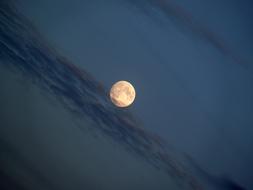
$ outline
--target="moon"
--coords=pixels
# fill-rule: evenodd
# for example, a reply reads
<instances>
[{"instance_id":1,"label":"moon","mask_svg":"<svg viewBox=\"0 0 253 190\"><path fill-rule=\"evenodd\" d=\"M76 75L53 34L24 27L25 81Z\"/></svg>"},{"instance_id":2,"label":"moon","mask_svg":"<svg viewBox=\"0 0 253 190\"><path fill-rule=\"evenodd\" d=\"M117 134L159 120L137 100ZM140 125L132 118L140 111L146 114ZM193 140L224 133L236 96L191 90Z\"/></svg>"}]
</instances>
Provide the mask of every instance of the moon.
<instances>
[{"instance_id":1,"label":"moon","mask_svg":"<svg viewBox=\"0 0 253 190\"><path fill-rule=\"evenodd\" d=\"M136 96L136 93L134 88L131 83L130 83L126 81L117 81L112 87L110 91L110 98L113 104L117 106L118 107L127 107L131 105L134 101Z\"/></svg>"}]
</instances>

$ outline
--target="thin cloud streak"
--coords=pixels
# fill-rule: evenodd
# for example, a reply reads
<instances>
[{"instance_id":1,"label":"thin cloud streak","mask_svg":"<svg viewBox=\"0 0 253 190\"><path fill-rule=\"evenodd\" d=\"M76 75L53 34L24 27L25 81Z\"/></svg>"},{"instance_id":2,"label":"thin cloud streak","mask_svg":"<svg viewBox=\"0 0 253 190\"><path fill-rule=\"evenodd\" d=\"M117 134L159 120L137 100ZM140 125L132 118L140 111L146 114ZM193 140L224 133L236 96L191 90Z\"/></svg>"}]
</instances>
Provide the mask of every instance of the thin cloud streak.
<instances>
[{"instance_id":1,"label":"thin cloud streak","mask_svg":"<svg viewBox=\"0 0 253 190\"><path fill-rule=\"evenodd\" d=\"M180 26L178 27L183 27L188 30L190 30L192 34L201 39L207 42L217 49L220 52L224 55L232 59L233 61L241 66L246 69L249 67L248 63L241 57L237 55L239 54L231 50L228 46L226 42L218 35L210 29L197 21L193 18L193 16L182 7L171 2L167 0L141 0L137 1L133 0L128 0L128 2L132 5L136 7L150 17L155 18L157 19L157 15L154 14L153 10L156 9L165 15L170 19L176 22L176 24ZM161 24L161 22L157 22L157 23Z\"/></svg>"}]
</instances>

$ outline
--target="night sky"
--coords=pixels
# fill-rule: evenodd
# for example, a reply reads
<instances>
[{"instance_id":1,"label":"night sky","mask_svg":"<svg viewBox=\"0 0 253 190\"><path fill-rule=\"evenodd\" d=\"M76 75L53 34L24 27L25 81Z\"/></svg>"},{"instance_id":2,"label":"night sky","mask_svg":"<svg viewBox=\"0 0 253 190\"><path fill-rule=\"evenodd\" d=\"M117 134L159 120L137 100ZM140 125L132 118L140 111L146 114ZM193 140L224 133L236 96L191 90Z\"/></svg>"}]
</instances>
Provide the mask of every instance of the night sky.
<instances>
[{"instance_id":1,"label":"night sky","mask_svg":"<svg viewBox=\"0 0 253 190\"><path fill-rule=\"evenodd\" d=\"M137 95L134 103L127 109L112 108L119 112L129 112L134 116L142 129L158 135L179 153L186 154L201 168L202 174L207 176L218 184L226 183L222 179L228 179L247 189L253 189L253 174L252 170L253 150L253 37L253 3L249 0L165 0L111 0L107 1L97 0L90 1L76 0L18 0L12 2L23 16L28 18L40 36L51 48L70 61L77 67L86 71L103 86L106 97L112 84L119 80L129 80L135 87ZM80 182L84 176L91 181L84 189L99 189L114 188L129 189L148 188L131 183L131 170L136 167L132 158L119 147L115 148L120 152L115 154L112 147L103 148L103 141L92 137L86 141L75 131L69 126L82 125L80 119L71 116L62 109L56 98L52 98L43 91L37 89L31 80L0 65L0 83L1 87L0 96L0 122L1 133L0 138L3 149L0 154L4 166L10 159L4 159L4 152L14 146L13 152L23 155L25 160L13 158L18 166L28 162L30 175L23 175L22 181L27 181L24 189L32 189L37 186L32 184L43 184L45 189L81 189ZM73 161L76 169L82 162L106 164L108 157L103 157L104 153L110 155L120 163L124 160L129 169L119 179L116 186L106 184L110 178L103 179L98 166L91 165L91 172L78 171L75 176L64 174L55 178L64 168L48 176L44 176L51 163L36 165L41 158L34 152L34 159L30 156L29 151L34 151L37 146L42 147L44 155L49 154L60 156L62 163ZM150 187L156 188L156 182L166 189L166 179L159 181L159 174L154 174L155 178L150 174L145 180L152 178L154 186ZM105 170L112 170L108 176L115 176L120 165L109 163ZM79 151L89 147L93 149L88 157ZM72 183L62 187L60 181L69 177ZM33 176L41 176L39 183L30 176L38 171L42 172ZM30 133L36 134L27 141L21 141ZM42 139L46 134L48 142L33 139ZM30 142L36 142L29 147L23 148ZM48 184L48 179L56 179L53 183ZM230 188L224 184L225 189L236 189L236 186ZM137 171L142 174L143 164ZM20 123L24 123L25 129L21 129ZM5 62L1 53L1 63ZM130 186L120 186L121 182ZM65 131L58 136L59 130ZM4 22L4 18L0 16L0 21ZM72 137L75 142L69 143ZM97 179L100 183L94 186ZM64 153L56 153L62 149ZM44 160L52 158L45 156ZM66 166L68 171L72 166ZM77 186L72 186L75 181ZM76 140L73 134L77 135Z\"/></svg>"}]
</instances>

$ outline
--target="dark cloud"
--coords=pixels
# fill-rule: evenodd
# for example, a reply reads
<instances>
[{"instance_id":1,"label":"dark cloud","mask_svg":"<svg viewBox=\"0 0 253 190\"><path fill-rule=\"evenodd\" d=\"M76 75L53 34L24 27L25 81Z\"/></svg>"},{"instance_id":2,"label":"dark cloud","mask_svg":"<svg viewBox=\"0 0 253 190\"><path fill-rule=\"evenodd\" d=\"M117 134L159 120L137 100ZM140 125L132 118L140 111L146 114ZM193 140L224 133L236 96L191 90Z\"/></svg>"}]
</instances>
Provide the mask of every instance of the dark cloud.
<instances>
[{"instance_id":1,"label":"dark cloud","mask_svg":"<svg viewBox=\"0 0 253 190\"><path fill-rule=\"evenodd\" d=\"M3 66L22 73L32 81L36 85L56 97L69 112L77 117L87 117L96 124L97 129L105 136L113 139L135 155L143 159L156 168L164 171L171 177L178 179L187 185L191 189L201 189L199 182L188 172L184 168L180 163L176 161L173 155L169 153L166 147L158 137L145 131L128 111L122 111L112 106L110 101L102 85L95 80L92 76L85 71L81 70L65 58L61 56L55 51L50 48L26 19L14 9L4 3L0 8L0 46L1 52L0 57L3 62Z\"/></svg>"}]
</instances>

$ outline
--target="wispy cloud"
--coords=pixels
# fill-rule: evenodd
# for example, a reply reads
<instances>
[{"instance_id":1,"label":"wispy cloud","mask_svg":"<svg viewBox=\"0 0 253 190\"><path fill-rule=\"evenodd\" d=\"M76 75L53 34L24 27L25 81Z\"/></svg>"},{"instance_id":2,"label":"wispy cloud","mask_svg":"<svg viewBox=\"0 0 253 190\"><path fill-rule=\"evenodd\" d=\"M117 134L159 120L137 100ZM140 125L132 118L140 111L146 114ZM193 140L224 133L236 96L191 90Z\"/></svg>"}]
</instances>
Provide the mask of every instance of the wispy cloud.
<instances>
[{"instance_id":1,"label":"wispy cloud","mask_svg":"<svg viewBox=\"0 0 253 190\"><path fill-rule=\"evenodd\" d=\"M102 85L92 77L85 71L80 69L68 60L52 50L34 29L28 21L14 9L6 5L0 7L0 59L3 60L2 64L7 67L24 73L24 76L27 77L46 92L56 97L69 112L75 116L89 119L97 125L93 125L102 134L120 144L135 155L141 158L154 167L163 171L176 180L179 180L191 189L202 189L196 178L192 176L190 172L184 169L184 166L175 159L175 155L170 153L165 145L160 138L146 131L140 127L131 113L119 110L111 105L110 101Z\"/></svg>"},{"instance_id":2,"label":"wispy cloud","mask_svg":"<svg viewBox=\"0 0 253 190\"><path fill-rule=\"evenodd\" d=\"M180 27L184 27L189 31L195 36L207 42L213 46L224 55L229 57L236 63L245 68L249 66L246 60L239 56L238 53L233 51L221 37L209 28L203 24L199 22L188 12L182 7L178 5L167 0L129 0L127 1L136 7L144 13L150 17L154 18L155 16L157 19L157 15L155 15L153 9L155 9L168 17L166 18L173 20Z\"/></svg>"}]
</instances>

